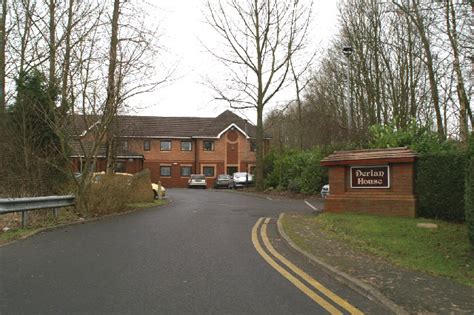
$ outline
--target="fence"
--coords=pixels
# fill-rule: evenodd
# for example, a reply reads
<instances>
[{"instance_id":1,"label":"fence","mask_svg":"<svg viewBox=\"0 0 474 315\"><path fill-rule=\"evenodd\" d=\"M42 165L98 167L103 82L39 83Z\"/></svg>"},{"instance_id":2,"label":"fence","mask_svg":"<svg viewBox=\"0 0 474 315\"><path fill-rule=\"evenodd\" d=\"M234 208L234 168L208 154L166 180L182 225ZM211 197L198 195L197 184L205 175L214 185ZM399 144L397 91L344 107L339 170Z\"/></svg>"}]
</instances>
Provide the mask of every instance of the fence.
<instances>
[{"instance_id":1,"label":"fence","mask_svg":"<svg viewBox=\"0 0 474 315\"><path fill-rule=\"evenodd\" d=\"M34 210L45 209L52 209L54 216L56 217L58 212L58 208L72 206L75 204L75 195L66 195L64 196L51 196L37 197L15 198L5 198L7 199L0 198L0 215L3 214L15 212L21 212L21 223L23 229L27 224L27 217L28 211Z\"/></svg>"}]
</instances>

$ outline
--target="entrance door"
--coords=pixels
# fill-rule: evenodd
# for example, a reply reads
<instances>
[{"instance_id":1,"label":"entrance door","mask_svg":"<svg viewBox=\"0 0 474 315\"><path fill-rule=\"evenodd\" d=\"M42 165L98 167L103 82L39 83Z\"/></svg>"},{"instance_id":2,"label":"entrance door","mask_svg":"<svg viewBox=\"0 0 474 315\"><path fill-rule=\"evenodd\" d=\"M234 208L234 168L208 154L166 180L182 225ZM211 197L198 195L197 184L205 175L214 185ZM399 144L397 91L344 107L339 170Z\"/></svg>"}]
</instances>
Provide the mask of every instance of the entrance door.
<instances>
[{"instance_id":1,"label":"entrance door","mask_svg":"<svg viewBox=\"0 0 474 315\"><path fill-rule=\"evenodd\" d=\"M227 174L232 176L235 172L238 172L238 167L236 166L228 166L227 169Z\"/></svg>"}]
</instances>

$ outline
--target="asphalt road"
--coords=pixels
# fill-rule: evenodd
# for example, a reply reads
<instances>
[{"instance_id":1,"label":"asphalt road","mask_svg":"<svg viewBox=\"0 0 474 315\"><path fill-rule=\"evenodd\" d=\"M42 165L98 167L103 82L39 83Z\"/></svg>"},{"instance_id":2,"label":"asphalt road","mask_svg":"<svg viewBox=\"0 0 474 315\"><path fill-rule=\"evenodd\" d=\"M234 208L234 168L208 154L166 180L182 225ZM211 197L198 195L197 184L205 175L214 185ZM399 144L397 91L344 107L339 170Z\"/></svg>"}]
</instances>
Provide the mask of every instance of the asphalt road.
<instances>
[{"instance_id":1,"label":"asphalt road","mask_svg":"<svg viewBox=\"0 0 474 315\"><path fill-rule=\"evenodd\" d=\"M301 259L286 251L270 223L282 212L312 212L303 201L273 200L225 191L169 189L169 198L173 199L170 205L54 230L0 248L0 314L147 314L151 313L168 314L326 314L326 310L316 303L269 265L256 250L252 242L252 229L260 217L274 218L269 222L268 236L278 241L275 248L306 270L313 268ZM311 274L338 295L363 311L370 313L385 313L384 309L345 287L330 277L312 269Z\"/></svg>"}]
</instances>

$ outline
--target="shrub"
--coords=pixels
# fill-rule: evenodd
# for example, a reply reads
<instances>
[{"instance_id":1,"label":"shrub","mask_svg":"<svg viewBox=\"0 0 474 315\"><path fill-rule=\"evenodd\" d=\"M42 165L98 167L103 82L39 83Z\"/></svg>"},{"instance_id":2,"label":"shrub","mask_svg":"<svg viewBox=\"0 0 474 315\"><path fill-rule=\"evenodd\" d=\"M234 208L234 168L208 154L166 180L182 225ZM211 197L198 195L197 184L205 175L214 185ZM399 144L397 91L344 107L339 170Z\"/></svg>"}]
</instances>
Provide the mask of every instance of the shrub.
<instances>
[{"instance_id":1,"label":"shrub","mask_svg":"<svg viewBox=\"0 0 474 315\"><path fill-rule=\"evenodd\" d=\"M127 204L153 201L154 196L151 187L151 183L149 170L145 170L134 175L121 175L117 174L105 175L96 183L92 183L90 191L88 195L88 199L90 215L95 216L111 213L119 212L127 209Z\"/></svg>"},{"instance_id":2,"label":"shrub","mask_svg":"<svg viewBox=\"0 0 474 315\"><path fill-rule=\"evenodd\" d=\"M471 244L474 250L474 133L472 133L469 138L469 157L466 175L465 203L465 217L468 228L468 233Z\"/></svg>"},{"instance_id":3,"label":"shrub","mask_svg":"<svg viewBox=\"0 0 474 315\"><path fill-rule=\"evenodd\" d=\"M415 185L417 200L417 216L421 217L442 219L452 221L464 221L464 190L465 185L464 181L467 163L467 155L463 152L452 151L432 154L424 154L418 160L416 166L416 181Z\"/></svg>"},{"instance_id":4,"label":"shrub","mask_svg":"<svg viewBox=\"0 0 474 315\"><path fill-rule=\"evenodd\" d=\"M287 150L279 153L273 152L267 156L265 168L265 187L274 187L278 190L289 190L293 192L300 192L309 194L316 193L320 190L323 184L327 182L327 170L320 166L320 161L326 155L321 149L317 148L316 149L305 151Z\"/></svg>"},{"instance_id":5,"label":"shrub","mask_svg":"<svg viewBox=\"0 0 474 315\"><path fill-rule=\"evenodd\" d=\"M452 151L456 149L456 146L454 142L450 140L443 140L439 138L438 134L430 129L429 126L421 126L417 125L416 121L413 121L402 129L396 127L395 123L383 125L374 125L369 128L370 136L369 148L385 148L402 147L406 146L420 153L431 153L448 151Z\"/></svg>"}]
</instances>

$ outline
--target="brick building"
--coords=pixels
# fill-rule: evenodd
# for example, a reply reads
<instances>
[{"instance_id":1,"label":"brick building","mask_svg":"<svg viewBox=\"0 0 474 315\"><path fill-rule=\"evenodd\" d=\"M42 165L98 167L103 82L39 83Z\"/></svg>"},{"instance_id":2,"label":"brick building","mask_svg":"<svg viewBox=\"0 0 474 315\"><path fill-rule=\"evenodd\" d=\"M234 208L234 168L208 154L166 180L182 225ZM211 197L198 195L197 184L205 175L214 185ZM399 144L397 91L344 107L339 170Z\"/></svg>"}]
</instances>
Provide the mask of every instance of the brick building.
<instances>
[{"instance_id":1,"label":"brick building","mask_svg":"<svg viewBox=\"0 0 474 315\"><path fill-rule=\"evenodd\" d=\"M213 185L218 174L231 174L238 171L253 173L256 162L256 127L251 123L230 111L226 111L214 118L185 117L127 116L118 116L117 156L117 172L137 173L146 167L150 170L152 182L160 181L166 187L187 187L187 182L191 174L205 174L209 186ZM72 159L74 168L80 172L82 156L80 146L74 145ZM105 171L105 147L101 147L97 155L97 171ZM268 149L270 139L266 138L264 149Z\"/></svg>"}]
</instances>

